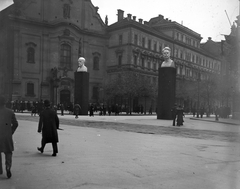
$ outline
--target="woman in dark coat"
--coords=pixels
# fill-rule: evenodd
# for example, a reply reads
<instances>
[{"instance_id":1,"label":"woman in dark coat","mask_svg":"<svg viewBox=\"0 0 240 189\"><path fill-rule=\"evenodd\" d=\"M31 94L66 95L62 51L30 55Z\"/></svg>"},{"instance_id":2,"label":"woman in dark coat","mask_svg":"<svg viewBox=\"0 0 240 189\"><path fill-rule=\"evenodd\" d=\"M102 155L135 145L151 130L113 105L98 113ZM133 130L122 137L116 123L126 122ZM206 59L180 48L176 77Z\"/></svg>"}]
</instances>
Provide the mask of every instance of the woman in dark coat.
<instances>
[{"instance_id":1,"label":"woman in dark coat","mask_svg":"<svg viewBox=\"0 0 240 189\"><path fill-rule=\"evenodd\" d=\"M47 142L48 143L52 143L53 151L53 152L52 156L56 156L58 152L58 150L57 143L59 142L58 137L57 129L59 129L59 119L55 111L50 108L50 102L47 100L44 101L45 110L44 110L40 113L40 117L38 127L38 131L39 133L42 132L42 138L41 145L42 145L38 150L42 153L44 152L44 148Z\"/></svg>"},{"instance_id":2,"label":"woman in dark coat","mask_svg":"<svg viewBox=\"0 0 240 189\"><path fill-rule=\"evenodd\" d=\"M183 108L179 105L179 107L177 109L177 126L182 126L184 121L183 119L184 113L184 112Z\"/></svg>"},{"instance_id":3,"label":"woman in dark coat","mask_svg":"<svg viewBox=\"0 0 240 189\"><path fill-rule=\"evenodd\" d=\"M0 96L0 174L4 173L3 172L2 167L2 160L1 153L4 153L5 155L5 161L7 177L10 178L11 176L11 171L10 171L12 164L12 153L14 150L14 146L12 136L18 126L18 123L16 119L15 115L13 111L7 108L5 108L5 101L4 97Z\"/></svg>"}]
</instances>

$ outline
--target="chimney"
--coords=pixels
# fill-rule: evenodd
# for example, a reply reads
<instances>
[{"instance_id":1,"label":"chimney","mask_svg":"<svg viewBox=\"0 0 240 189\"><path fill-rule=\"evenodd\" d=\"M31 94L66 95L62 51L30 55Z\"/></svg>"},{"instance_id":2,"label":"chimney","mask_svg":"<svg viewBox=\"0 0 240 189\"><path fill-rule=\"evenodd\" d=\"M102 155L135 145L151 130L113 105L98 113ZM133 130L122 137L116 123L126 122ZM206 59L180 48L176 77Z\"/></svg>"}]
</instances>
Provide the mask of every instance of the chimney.
<instances>
[{"instance_id":1,"label":"chimney","mask_svg":"<svg viewBox=\"0 0 240 189\"><path fill-rule=\"evenodd\" d=\"M149 23L146 21L144 21L144 24L147 25Z\"/></svg>"},{"instance_id":2,"label":"chimney","mask_svg":"<svg viewBox=\"0 0 240 189\"><path fill-rule=\"evenodd\" d=\"M122 20L124 16L124 11L120 9L118 9L118 15L117 13L118 17L118 21Z\"/></svg>"},{"instance_id":3,"label":"chimney","mask_svg":"<svg viewBox=\"0 0 240 189\"><path fill-rule=\"evenodd\" d=\"M161 19L164 19L164 16L160 14L157 16Z\"/></svg>"},{"instance_id":4,"label":"chimney","mask_svg":"<svg viewBox=\"0 0 240 189\"><path fill-rule=\"evenodd\" d=\"M133 20L136 21L136 16L133 16Z\"/></svg>"},{"instance_id":5,"label":"chimney","mask_svg":"<svg viewBox=\"0 0 240 189\"><path fill-rule=\"evenodd\" d=\"M132 14L127 14L128 21L129 20L131 20Z\"/></svg>"},{"instance_id":6,"label":"chimney","mask_svg":"<svg viewBox=\"0 0 240 189\"><path fill-rule=\"evenodd\" d=\"M208 37L208 40L212 40L212 38L210 37Z\"/></svg>"},{"instance_id":7,"label":"chimney","mask_svg":"<svg viewBox=\"0 0 240 189\"><path fill-rule=\"evenodd\" d=\"M138 22L142 24L143 19L138 19L140 21Z\"/></svg>"}]
</instances>

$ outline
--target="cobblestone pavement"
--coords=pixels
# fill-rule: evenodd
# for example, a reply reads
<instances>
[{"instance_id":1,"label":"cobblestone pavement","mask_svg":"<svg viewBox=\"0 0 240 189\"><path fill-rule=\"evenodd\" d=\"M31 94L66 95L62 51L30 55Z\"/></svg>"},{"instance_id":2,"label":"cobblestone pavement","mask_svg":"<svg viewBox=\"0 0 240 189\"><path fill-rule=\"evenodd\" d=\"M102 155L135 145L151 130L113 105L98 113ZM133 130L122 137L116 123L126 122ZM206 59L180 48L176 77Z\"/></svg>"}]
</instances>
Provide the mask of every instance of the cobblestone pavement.
<instances>
[{"instance_id":1,"label":"cobblestone pavement","mask_svg":"<svg viewBox=\"0 0 240 189\"><path fill-rule=\"evenodd\" d=\"M186 117L185 120L184 126L179 127L175 126L175 127L171 126L172 122L171 120L157 120L152 115L152 119L148 117L144 116L123 116L119 118L119 116L95 116L94 119L90 117L86 116L79 117L79 119L75 119L72 115L59 116L60 120L60 124L72 126L84 127L104 129L108 129L120 131L125 131L138 133L149 134L163 135L178 136L190 138L206 139L226 141L233 142L240 142L239 132L239 128L236 121L232 120L227 120L220 122L214 121L214 118L197 119L197 118ZM34 116L17 114L17 119L24 120L33 121L38 122L40 116ZM216 126L230 128L231 127L235 129L206 130L202 129L203 125L206 127ZM199 124L201 129L196 128L192 129L191 125L194 125ZM117 121L115 120L120 119Z\"/></svg>"}]
</instances>

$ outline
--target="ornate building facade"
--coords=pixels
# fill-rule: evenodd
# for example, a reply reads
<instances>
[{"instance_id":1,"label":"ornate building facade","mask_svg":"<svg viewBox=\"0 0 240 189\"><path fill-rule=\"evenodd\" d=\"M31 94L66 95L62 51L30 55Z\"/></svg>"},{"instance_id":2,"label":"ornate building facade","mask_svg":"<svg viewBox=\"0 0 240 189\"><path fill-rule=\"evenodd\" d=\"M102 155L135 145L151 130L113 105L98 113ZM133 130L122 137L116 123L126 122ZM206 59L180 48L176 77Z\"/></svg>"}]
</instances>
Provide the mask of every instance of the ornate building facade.
<instances>
[{"instance_id":1,"label":"ornate building facade","mask_svg":"<svg viewBox=\"0 0 240 189\"><path fill-rule=\"evenodd\" d=\"M132 72L136 72L146 77L157 87L158 69L162 62L161 51L163 47L168 46L172 49L172 57L176 64L178 83L187 80L195 81L200 78L205 79L211 74L216 73L220 74L223 66L221 60L216 56L202 49L200 45L201 39L201 35L182 25L170 20L166 19L161 15L151 19L147 22L140 19L136 20L136 16L129 14L124 18L124 10L118 10L117 22L108 26L107 19L103 22L98 12L98 7L95 7L90 0L15 0L14 4L0 12L0 22L1 26L0 33L2 37L0 41L1 48L0 53L0 78L0 93L12 100L16 100L37 101L41 99L49 99L55 103L66 102L73 102L74 96L74 73L77 68L77 63L78 57L83 56L86 60L86 65L90 74L89 97L90 102L97 102L104 98L104 88L124 67ZM149 100L145 108L148 108L152 104ZM138 103L142 103L140 98Z\"/></svg>"}]
</instances>

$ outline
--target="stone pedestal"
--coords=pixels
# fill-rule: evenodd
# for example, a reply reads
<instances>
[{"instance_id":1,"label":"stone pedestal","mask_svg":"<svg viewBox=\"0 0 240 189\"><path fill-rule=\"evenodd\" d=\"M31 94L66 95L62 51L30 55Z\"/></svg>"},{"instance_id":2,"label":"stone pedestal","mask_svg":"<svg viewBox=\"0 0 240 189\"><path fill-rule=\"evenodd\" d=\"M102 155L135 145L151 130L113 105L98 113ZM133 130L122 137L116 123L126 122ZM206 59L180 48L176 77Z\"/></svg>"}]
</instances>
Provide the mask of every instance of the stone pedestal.
<instances>
[{"instance_id":1,"label":"stone pedestal","mask_svg":"<svg viewBox=\"0 0 240 189\"><path fill-rule=\"evenodd\" d=\"M75 72L74 75L75 80L74 97L74 104L79 104L81 106L81 110L80 115L88 115L89 97L89 73L87 72Z\"/></svg>"},{"instance_id":2,"label":"stone pedestal","mask_svg":"<svg viewBox=\"0 0 240 189\"><path fill-rule=\"evenodd\" d=\"M169 120L172 119L172 115L171 110L175 103L176 85L176 69L172 67L162 67L157 71L159 72L158 77L158 95L157 114L157 119L165 119Z\"/></svg>"}]
</instances>

